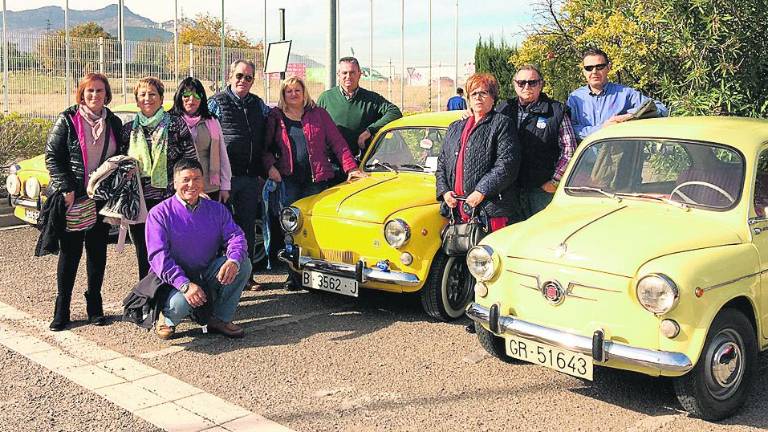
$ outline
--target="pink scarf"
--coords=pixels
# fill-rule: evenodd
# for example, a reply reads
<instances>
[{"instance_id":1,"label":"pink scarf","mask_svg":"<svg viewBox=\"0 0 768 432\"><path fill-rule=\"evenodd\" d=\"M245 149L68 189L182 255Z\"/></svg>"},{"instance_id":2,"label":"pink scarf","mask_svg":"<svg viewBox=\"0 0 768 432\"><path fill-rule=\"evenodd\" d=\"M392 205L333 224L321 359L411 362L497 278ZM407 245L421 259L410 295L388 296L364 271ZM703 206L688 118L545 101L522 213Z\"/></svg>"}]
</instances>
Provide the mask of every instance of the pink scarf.
<instances>
[{"instance_id":1,"label":"pink scarf","mask_svg":"<svg viewBox=\"0 0 768 432\"><path fill-rule=\"evenodd\" d=\"M95 114L84 104L79 105L79 110L82 117L91 128L92 135L92 141L90 139L91 137L87 137L91 142L97 142L99 139L103 131L106 117L106 111L103 107L100 115Z\"/></svg>"},{"instance_id":2,"label":"pink scarf","mask_svg":"<svg viewBox=\"0 0 768 432\"><path fill-rule=\"evenodd\" d=\"M220 176L222 170L220 153L221 149L222 133L218 122L215 119L211 118L204 121L211 137L209 175L209 180L210 184L218 186L221 184ZM185 113L182 117L186 124L194 141L197 141L197 127L202 119L201 116L191 116Z\"/></svg>"}]
</instances>

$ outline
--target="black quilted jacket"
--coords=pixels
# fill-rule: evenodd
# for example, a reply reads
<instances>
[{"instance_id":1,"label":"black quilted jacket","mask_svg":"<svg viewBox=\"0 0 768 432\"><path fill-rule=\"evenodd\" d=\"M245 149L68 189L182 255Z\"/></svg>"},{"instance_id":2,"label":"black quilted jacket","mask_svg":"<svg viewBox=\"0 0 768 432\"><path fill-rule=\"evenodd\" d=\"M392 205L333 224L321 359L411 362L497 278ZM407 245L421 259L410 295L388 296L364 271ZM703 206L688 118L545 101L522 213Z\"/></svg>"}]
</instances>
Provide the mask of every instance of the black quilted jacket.
<instances>
[{"instance_id":1,"label":"black quilted jacket","mask_svg":"<svg viewBox=\"0 0 768 432\"><path fill-rule=\"evenodd\" d=\"M53 191L67 192L74 191L76 197L86 196L84 177L84 164L82 152L72 119L78 108L77 104L73 105L60 114L50 132L46 144L46 154L45 161L50 177L49 188ZM120 144L122 123L120 119L105 107L107 114L106 122L107 126L107 138L113 134L117 142L117 148L121 148Z\"/></svg>"},{"instance_id":2,"label":"black quilted jacket","mask_svg":"<svg viewBox=\"0 0 768 432\"><path fill-rule=\"evenodd\" d=\"M470 135L465 152L463 171L463 188L467 196L475 190L485 195L485 199L481 205L488 217L510 217L514 214L517 203L516 192L516 182L520 165L520 147L513 121L505 115L492 111L481 120ZM459 120L449 126L438 160L436 175L436 184L437 200L442 201L445 193L454 189L456 163L461 144L461 134L468 120Z\"/></svg>"}]
</instances>

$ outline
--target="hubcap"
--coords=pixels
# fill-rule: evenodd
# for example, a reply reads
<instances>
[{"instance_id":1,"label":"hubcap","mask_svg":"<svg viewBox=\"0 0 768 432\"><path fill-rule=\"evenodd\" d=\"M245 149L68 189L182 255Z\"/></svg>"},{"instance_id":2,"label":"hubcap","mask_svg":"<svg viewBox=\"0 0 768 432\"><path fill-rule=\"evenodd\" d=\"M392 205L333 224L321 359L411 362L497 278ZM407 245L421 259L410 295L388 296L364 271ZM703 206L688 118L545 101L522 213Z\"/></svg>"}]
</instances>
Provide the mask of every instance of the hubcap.
<instances>
[{"instance_id":1,"label":"hubcap","mask_svg":"<svg viewBox=\"0 0 768 432\"><path fill-rule=\"evenodd\" d=\"M456 310L464 307L468 300L470 290L468 278L468 270L461 260L457 259L454 259L448 271L449 271L446 289L447 298L450 307Z\"/></svg>"},{"instance_id":2,"label":"hubcap","mask_svg":"<svg viewBox=\"0 0 768 432\"><path fill-rule=\"evenodd\" d=\"M732 396L738 389L743 377L744 369L743 343L739 334L732 329L723 329L713 340L708 351L709 365L709 369L707 375L707 387L711 395L716 399L723 400Z\"/></svg>"}]
</instances>

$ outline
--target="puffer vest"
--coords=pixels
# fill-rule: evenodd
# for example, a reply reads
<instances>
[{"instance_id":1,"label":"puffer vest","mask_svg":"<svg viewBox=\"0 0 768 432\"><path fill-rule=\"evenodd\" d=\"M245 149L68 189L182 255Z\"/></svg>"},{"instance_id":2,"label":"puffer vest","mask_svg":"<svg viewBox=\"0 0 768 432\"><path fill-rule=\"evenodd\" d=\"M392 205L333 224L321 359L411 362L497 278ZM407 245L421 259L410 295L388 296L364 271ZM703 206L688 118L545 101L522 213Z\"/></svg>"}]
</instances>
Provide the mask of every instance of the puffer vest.
<instances>
[{"instance_id":1,"label":"puffer vest","mask_svg":"<svg viewBox=\"0 0 768 432\"><path fill-rule=\"evenodd\" d=\"M227 90L217 93L212 97L219 105L221 112L220 123L232 171L232 176L256 176L267 177L263 166L262 157L264 153L265 121L261 106L261 99L257 96L250 93L243 98L239 100Z\"/></svg>"}]
</instances>

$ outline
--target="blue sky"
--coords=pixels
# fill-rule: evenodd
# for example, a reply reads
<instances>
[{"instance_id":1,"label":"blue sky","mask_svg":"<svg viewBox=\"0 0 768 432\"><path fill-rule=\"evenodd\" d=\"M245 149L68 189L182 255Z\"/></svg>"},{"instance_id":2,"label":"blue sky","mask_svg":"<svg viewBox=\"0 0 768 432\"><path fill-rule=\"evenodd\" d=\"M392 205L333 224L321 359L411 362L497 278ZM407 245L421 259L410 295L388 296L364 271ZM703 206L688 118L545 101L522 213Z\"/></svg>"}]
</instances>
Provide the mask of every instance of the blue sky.
<instances>
[{"instance_id":1,"label":"blue sky","mask_svg":"<svg viewBox=\"0 0 768 432\"><path fill-rule=\"evenodd\" d=\"M479 37L501 39L502 33L506 41L514 43L521 40L524 28L533 20L532 0L459 0L459 63L472 62L475 45ZM286 37L293 40L292 49L296 53L309 55L323 61L327 36L328 0L267 0L267 41L278 39L278 8L286 8ZM373 48L375 65L385 65L391 59L395 65L400 63L400 30L401 2L396 0L373 0L374 10ZM364 65L369 62L370 0L339 0L341 32L340 41L340 55L351 55L352 49ZM407 65L426 66L428 59L428 0L405 0L405 56ZM454 57L454 22L456 0L432 0L432 64L452 64ZM253 41L262 40L264 23L264 0L225 0L225 20L236 28L243 30ZM174 0L125 0L125 5L134 12L157 21L173 19ZM221 13L221 2L217 0L178 0L180 15L191 16L205 11L218 17ZM16 11L54 5L64 7L64 0L6 0L6 8ZM69 8L79 10L96 9L118 3L114 0L69 0Z\"/></svg>"}]
</instances>

